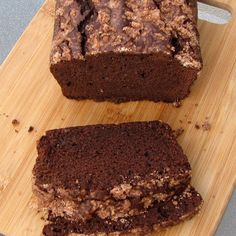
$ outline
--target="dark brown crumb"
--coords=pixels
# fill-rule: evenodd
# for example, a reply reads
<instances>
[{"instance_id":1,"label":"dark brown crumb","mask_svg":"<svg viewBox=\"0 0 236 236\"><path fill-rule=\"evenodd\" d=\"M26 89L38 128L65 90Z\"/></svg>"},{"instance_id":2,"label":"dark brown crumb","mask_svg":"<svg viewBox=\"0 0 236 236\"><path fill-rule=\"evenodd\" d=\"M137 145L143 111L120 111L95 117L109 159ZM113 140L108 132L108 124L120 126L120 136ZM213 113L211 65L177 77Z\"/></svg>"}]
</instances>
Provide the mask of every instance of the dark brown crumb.
<instances>
[{"instance_id":1,"label":"dark brown crumb","mask_svg":"<svg viewBox=\"0 0 236 236\"><path fill-rule=\"evenodd\" d=\"M182 105L181 101L178 101L178 100L174 102L173 105L174 107L178 108L182 106Z\"/></svg>"},{"instance_id":2,"label":"dark brown crumb","mask_svg":"<svg viewBox=\"0 0 236 236\"><path fill-rule=\"evenodd\" d=\"M203 131L209 131L211 129L211 125L207 122L204 122L202 125Z\"/></svg>"},{"instance_id":3,"label":"dark brown crumb","mask_svg":"<svg viewBox=\"0 0 236 236\"><path fill-rule=\"evenodd\" d=\"M178 121L181 123L183 123L183 121L181 120Z\"/></svg>"},{"instance_id":4,"label":"dark brown crumb","mask_svg":"<svg viewBox=\"0 0 236 236\"><path fill-rule=\"evenodd\" d=\"M33 125L32 127L31 125L28 130L28 133L31 133L34 129Z\"/></svg>"},{"instance_id":5,"label":"dark brown crumb","mask_svg":"<svg viewBox=\"0 0 236 236\"><path fill-rule=\"evenodd\" d=\"M19 133L19 130L15 129L15 133Z\"/></svg>"},{"instance_id":6,"label":"dark brown crumb","mask_svg":"<svg viewBox=\"0 0 236 236\"><path fill-rule=\"evenodd\" d=\"M66 120L64 119L66 118L61 118L62 121Z\"/></svg>"},{"instance_id":7,"label":"dark brown crumb","mask_svg":"<svg viewBox=\"0 0 236 236\"><path fill-rule=\"evenodd\" d=\"M193 122L189 121L188 120L188 124L191 124Z\"/></svg>"},{"instance_id":8,"label":"dark brown crumb","mask_svg":"<svg viewBox=\"0 0 236 236\"><path fill-rule=\"evenodd\" d=\"M200 125L199 124L195 124L195 128L198 129L200 129Z\"/></svg>"},{"instance_id":9,"label":"dark brown crumb","mask_svg":"<svg viewBox=\"0 0 236 236\"><path fill-rule=\"evenodd\" d=\"M39 218L42 220L45 221L48 220L43 216Z\"/></svg>"},{"instance_id":10,"label":"dark brown crumb","mask_svg":"<svg viewBox=\"0 0 236 236\"><path fill-rule=\"evenodd\" d=\"M20 124L20 122L16 119L12 120L13 127L14 126L16 126Z\"/></svg>"},{"instance_id":11,"label":"dark brown crumb","mask_svg":"<svg viewBox=\"0 0 236 236\"><path fill-rule=\"evenodd\" d=\"M195 107L198 107L198 104L196 102Z\"/></svg>"},{"instance_id":12,"label":"dark brown crumb","mask_svg":"<svg viewBox=\"0 0 236 236\"><path fill-rule=\"evenodd\" d=\"M178 129L174 131L175 137L177 138L183 134L184 130L181 126L179 129L178 127Z\"/></svg>"}]
</instances>

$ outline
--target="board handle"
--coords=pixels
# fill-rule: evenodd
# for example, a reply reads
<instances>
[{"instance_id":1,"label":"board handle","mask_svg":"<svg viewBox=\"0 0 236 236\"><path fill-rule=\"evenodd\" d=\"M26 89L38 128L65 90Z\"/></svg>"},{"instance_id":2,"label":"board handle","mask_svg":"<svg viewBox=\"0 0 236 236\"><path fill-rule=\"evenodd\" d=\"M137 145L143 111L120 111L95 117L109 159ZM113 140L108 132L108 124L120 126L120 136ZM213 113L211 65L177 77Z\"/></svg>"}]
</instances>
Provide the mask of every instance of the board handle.
<instances>
[{"instance_id":1,"label":"board handle","mask_svg":"<svg viewBox=\"0 0 236 236\"><path fill-rule=\"evenodd\" d=\"M200 2L213 6L218 7L231 12L232 15L233 13L236 9L236 3L228 0L198 0L198 2Z\"/></svg>"}]
</instances>

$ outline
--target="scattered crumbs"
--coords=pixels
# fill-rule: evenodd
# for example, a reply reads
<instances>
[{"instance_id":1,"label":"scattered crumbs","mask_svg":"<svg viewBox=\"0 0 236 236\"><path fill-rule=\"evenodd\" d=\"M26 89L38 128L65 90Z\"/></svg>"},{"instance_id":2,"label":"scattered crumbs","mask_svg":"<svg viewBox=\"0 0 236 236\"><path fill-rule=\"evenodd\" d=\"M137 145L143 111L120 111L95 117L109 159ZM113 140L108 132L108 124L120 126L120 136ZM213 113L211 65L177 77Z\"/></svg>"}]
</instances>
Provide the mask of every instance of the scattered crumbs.
<instances>
[{"instance_id":1,"label":"scattered crumbs","mask_svg":"<svg viewBox=\"0 0 236 236\"><path fill-rule=\"evenodd\" d=\"M20 123L17 119L13 119L12 121L12 125L15 126L19 125Z\"/></svg>"},{"instance_id":2,"label":"scattered crumbs","mask_svg":"<svg viewBox=\"0 0 236 236\"><path fill-rule=\"evenodd\" d=\"M43 216L42 216L39 218L43 221L47 221L47 217Z\"/></svg>"},{"instance_id":3,"label":"scattered crumbs","mask_svg":"<svg viewBox=\"0 0 236 236\"><path fill-rule=\"evenodd\" d=\"M195 128L198 129L200 129L200 125L199 124L195 124Z\"/></svg>"},{"instance_id":4,"label":"scattered crumbs","mask_svg":"<svg viewBox=\"0 0 236 236\"><path fill-rule=\"evenodd\" d=\"M189 121L186 123L190 124L193 122Z\"/></svg>"},{"instance_id":5,"label":"scattered crumbs","mask_svg":"<svg viewBox=\"0 0 236 236\"><path fill-rule=\"evenodd\" d=\"M4 113L2 113L2 115L8 118L10 116L8 114Z\"/></svg>"},{"instance_id":6,"label":"scattered crumbs","mask_svg":"<svg viewBox=\"0 0 236 236\"><path fill-rule=\"evenodd\" d=\"M181 126L180 128L179 128L176 130L174 132L175 137L177 138L183 134L184 130Z\"/></svg>"},{"instance_id":7,"label":"scattered crumbs","mask_svg":"<svg viewBox=\"0 0 236 236\"><path fill-rule=\"evenodd\" d=\"M178 100L174 102L173 103L172 105L177 108L181 107L182 105L181 101Z\"/></svg>"},{"instance_id":8,"label":"scattered crumbs","mask_svg":"<svg viewBox=\"0 0 236 236\"><path fill-rule=\"evenodd\" d=\"M30 132L34 131L34 127L32 126L30 126L28 130L28 133L32 133Z\"/></svg>"},{"instance_id":9,"label":"scattered crumbs","mask_svg":"<svg viewBox=\"0 0 236 236\"><path fill-rule=\"evenodd\" d=\"M212 128L211 127L210 123L206 121L206 123L205 121L202 125L203 131L208 131Z\"/></svg>"}]
</instances>

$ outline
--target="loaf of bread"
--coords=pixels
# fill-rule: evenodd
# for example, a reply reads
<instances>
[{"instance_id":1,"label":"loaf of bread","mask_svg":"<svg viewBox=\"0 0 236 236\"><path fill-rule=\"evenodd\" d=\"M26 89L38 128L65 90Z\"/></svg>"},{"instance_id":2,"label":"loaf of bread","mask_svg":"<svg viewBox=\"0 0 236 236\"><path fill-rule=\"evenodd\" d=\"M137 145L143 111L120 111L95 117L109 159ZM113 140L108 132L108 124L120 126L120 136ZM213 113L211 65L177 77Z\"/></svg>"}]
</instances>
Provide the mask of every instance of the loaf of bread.
<instances>
[{"instance_id":1,"label":"loaf of bread","mask_svg":"<svg viewBox=\"0 0 236 236\"><path fill-rule=\"evenodd\" d=\"M172 102L185 98L190 93L190 88L202 67L199 38L197 27L197 4L195 0L80 0L57 0L56 9L55 26L51 56L51 63L50 70L60 85L63 93L66 97L76 99L91 99L99 101L105 101L122 102L136 100L144 100Z\"/></svg>"}]
</instances>

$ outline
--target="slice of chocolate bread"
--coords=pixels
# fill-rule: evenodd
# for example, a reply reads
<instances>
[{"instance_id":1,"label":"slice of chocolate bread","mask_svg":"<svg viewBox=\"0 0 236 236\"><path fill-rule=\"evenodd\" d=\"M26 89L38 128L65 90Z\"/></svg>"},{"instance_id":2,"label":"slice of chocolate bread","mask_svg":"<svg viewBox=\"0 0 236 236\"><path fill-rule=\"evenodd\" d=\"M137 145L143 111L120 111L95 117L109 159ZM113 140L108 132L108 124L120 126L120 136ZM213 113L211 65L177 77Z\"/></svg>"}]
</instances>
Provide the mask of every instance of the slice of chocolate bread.
<instances>
[{"instance_id":1,"label":"slice of chocolate bread","mask_svg":"<svg viewBox=\"0 0 236 236\"><path fill-rule=\"evenodd\" d=\"M181 148L178 144L172 130L167 124L157 121L151 122L141 122L118 124L85 126L55 130L49 131L41 139L38 144L38 157L33 172L35 180L34 191L39 201L39 208L42 209L50 210L54 216L61 216L70 220L84 221L90 219L95 215L103 219L115 219L143 213L152 205L154 201L162 201L167 200L178 190L182 190L190 182L191 174L191 169L188 161Z\"/></svg>"},{"instance_id":2,"label":"slice of chocolate bread","mask_svg":"<svg viewBox=\"0 0 236 236\"><path fill-rule=\"evenodd\" d=\"M60 84L63 94L69 98L78 99L110 100L116 102L135 100L147 100L173 102L186 97L189 93L190 88L202 67L199 38L197 27L197 0L120 0L73 0L69 1L57 0L55 26L51 56L51 72Z\"/></svg>"},{"instance_id":3,"label":"slice of chocolate bread","mask_svg":"<svg viewBox=\"0 0 236 236\"><path fill-rule=\"evenodd\" d=\"M68 221L64 219L59 217L55 218L49 216L49 224L45 226L43 231L44 235L49 236L59 236L74 235L93 236L97 235L106 236L131 235L139 236L143 236L153 231L159 231L164 228L172 226L192 217L199 212L203 202L201 197L192 186L188 186L185 191L175 196L169 201L158 205L156 204L151 208L144 214L136 216L126 218L122 218L116 221L104 220L99 219L101 218L96 217L84 223L78 222Z\"/></svg>"}]
</instances>

